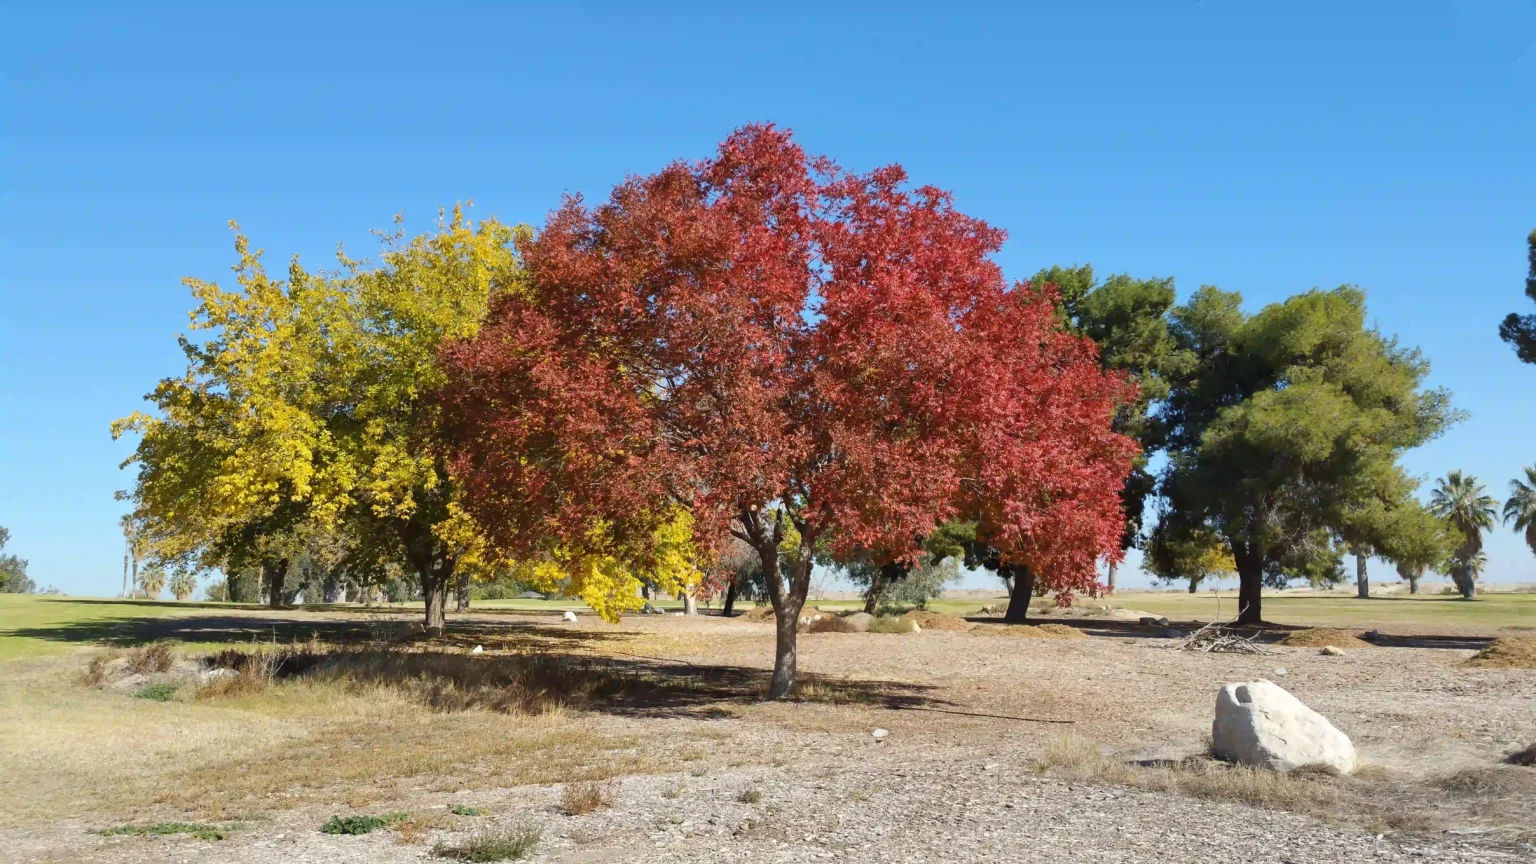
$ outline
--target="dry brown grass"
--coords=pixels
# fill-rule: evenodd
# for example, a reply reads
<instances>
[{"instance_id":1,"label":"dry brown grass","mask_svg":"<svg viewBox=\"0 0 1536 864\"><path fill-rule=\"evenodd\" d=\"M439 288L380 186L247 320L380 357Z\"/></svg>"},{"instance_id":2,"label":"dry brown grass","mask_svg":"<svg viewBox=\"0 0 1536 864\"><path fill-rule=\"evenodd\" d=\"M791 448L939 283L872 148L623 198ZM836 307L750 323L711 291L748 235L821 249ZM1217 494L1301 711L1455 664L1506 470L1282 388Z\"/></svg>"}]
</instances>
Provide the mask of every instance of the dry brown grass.
<instances>
[{"instance_id":1,"label":"dry brown grass","mask_svg":"<svg viewBox=\"0 0 1536 864\"><path fill-rule=\"evenodd\" d=\"M115 660L121 657L121 652L116 650L109 650L94 656L88 663L81 677L81 683L88 687L99 687L108 683L109 665Z\"/></svg>"},{"instance_id":2,"label":"dry brown grass","mask_svg":"<svg viewBox=\"0 0 1536 864\"><path fill-rule=\"evenodd\" d=\"M1502 637L1496 639L1466 662L1471 665L1487 668L1527 669L1536 669L1536 637Z\"/></svg>"},{"instance_id":3,"label":"dry brown grass","mask_svg":"<svg viewBox=\"0 0 1536 864\"><path fill-rule=\"evenodd\" d=\"M859 632L857 628L842 617L831 613L823 613L813 620L805 627L805 631L811 633L840 633Z\"/></svg>"},{"instance_id":4,"label":"dry brown grass","mask_svg":"<svg viewBox=\"0 0 1536 864\"><path fill-rule=\"evenodd\" d=\"M944 613L913 609L901 616L917 623L925 630L960 632L971 630L974 625L964 619L957 616Z\"/></svg>"},{"instance_id":5,"label":"dry brown grass","mask_svg":"<svg viewBox=\"0 0 1536 864\"><path fill-rule=\"evenodd\" d=\"M615 787L610 783L601 783L594 781L567 783L562 794L561 809L566 816L579 816L612 806L615 795Z\"/></svg>"},{"instance_id":6,"label":"dry brown grass","mask_svg":"<svg viewBox=\"0 0 1536 864\"><path fill-rule=\"evenodd\" d=\"M1042 624L1005 625L984 628L977 631L984 634L1023 638L1077 640L1089 638L1083 633L1073 626L1056 623L1044 623Z\"/></svg>"},{"instance_id":7,"label":"dry brown grass","mask_svg":"<svg viewBox=\"0 0 1536 864\"><path fill-rule=\"evenodd\" d=\"M171 643L164 641L157 641L130 649L126 654L128 671L136 674L147 675L169 672L175 661L175 652Z\"/></svg>"},{"instance_id":8,"label":"dry brown grass","mask_svg":"<svg viewBox=\"0 0 1536 864\"><path fill-rule=\"evenodd\" d=\"M1294 632L1279 640L1278 644L1290 647L1319 647L1331 646L1343 649L1348 648L1368 648L1373 646L1348 631L1331 628L1316 628Z\"/></svg>"}]
</instances>

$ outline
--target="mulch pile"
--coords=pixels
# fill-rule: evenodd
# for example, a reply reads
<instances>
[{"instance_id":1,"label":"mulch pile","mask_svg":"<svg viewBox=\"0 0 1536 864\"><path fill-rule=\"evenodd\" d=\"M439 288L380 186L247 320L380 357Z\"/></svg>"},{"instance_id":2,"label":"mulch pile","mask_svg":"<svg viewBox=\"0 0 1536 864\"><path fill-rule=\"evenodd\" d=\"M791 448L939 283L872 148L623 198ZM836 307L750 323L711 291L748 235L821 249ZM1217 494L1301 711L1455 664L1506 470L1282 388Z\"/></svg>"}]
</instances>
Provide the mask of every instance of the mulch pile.
<instances>
[{"instance_id":1,"label":"mulch pile","mask_svg":"<svg viewBox=\"0 0 1536 864\"><path fill-rule=\"evenodd\" d=\"M1481 667L1494 668L1536 669L1536 637L1502 637L1495 640L1468 660L1468 664Z\"/></svg>"},{"instance_id":2,"label":"mulch pile","mask_svg":"<svg viewBox=\"0 0 1536 864\"><path fill-rule=\"evenodd\" d=\"M1348 648L1363 648L1374 647L1369 643L1359 638L1350 632L1331 628L1318 628L1294 632L1279 641L1278 644L1289 647L1320 647L1331 646L1343 649Z\"/></svg>"},{"instance_id":3,"label":"mulch pile","mask_svg":"<svg viewBox=\"0 0 1536 864\"><path fill-rule=\"evenodd\" d=\"M948 614L921 610L912 610L900 616L914 621L924 630L961 632L970 630L974 625L960 617Z\"/></svg>"}]
</instances>

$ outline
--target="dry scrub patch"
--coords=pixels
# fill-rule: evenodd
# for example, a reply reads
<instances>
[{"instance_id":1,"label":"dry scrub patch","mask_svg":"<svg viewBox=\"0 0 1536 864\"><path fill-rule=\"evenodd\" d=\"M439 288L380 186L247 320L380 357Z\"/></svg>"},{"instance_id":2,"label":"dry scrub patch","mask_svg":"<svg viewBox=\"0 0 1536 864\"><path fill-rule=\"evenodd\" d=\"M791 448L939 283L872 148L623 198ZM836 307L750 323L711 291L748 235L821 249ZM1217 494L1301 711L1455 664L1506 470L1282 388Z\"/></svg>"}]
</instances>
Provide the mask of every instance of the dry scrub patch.
<instances>
[{"instance_id":1,"label":"dry scrub patch","mask_svg":"<svg viewBox=\"0 0 1536 864\"><path fill-rule=\"evenodd\" d=\"M616 790L611 783L601 783L593 781L566 783L562 796L561 809L566 816L579 816L612 806Z\"/></svg>"},{"instance_id":2,"label":"dry scrub patch","mask_svg":"<svg viewBox=\"0 0 1536 864\"><path fill-rule=\"evenodd\" d=\"M1496 639L1468 660L1468 664L1485 668L1536 669L1536 637L1502 637Z\"/></svg>"},{"instance_id":3,"label":"dry scrub patch","mask_svg":"<svg viewBox=\"0 0 1536 864\"><path fill-rule=\"evenodd\" d=\"M958 632L969 631L974 625L964 619L957 616L944 613L913 609L900 617L915 621L922 629L934 631L953 631Z\"/></svg>"},{"instance_id":4,"label":"dry scrub patch","mask_svg":"<svg viewBox=\"0 0 1536 864\"><path fill-rule=\"evenodd\" d=\"M1056 623L1005 625L987 627L976 631L983 634L1022 638L1070 640L1080 640L1089 638L1082 632L1073 626Z\"/></svg>"},{"instance_id":5,"label":"dry scrub patch","mask_svg":"<svg viewBox=\"0 0 1536 864\"><path fill-rule=\"evenodd\" d=\"M1350 632L1331 628L1316 628L1294 632L1279 640L1278 644L1290 647L1322 647L1331 646L1343 649L1348 648L1368 648L1373 646Z\"/></svg>"}]
</instances>

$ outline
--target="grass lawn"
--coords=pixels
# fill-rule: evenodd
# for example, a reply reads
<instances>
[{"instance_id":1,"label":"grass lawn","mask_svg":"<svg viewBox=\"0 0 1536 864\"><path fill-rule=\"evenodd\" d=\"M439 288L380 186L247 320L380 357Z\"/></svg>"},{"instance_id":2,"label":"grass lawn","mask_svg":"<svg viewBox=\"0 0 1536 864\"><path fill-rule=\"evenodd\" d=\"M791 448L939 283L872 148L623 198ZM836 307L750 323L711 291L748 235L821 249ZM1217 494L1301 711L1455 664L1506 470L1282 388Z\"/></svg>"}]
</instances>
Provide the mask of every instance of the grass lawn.
<instances>
[{"instance_id":1,"label":"grass lawn","mask_svg":"<svg viewBox=\"0 0 1536 864\"><path fill-rule=\"evenodd\" d=\"M1393 595L1363 600L1354 596L1352 590L1333 594L1266 594L1263 603L1264 619L1278 624L1364 628L1418 629L1429 634L1445 628L1468 630L1530 629L1536 631L1536 593L1483 593L1473 602L1439 594ZM1142 610L1177 620L1211 620L1217 617L1217 599L1209 591L1193 595L1180 592L1121 592L1109 600L1116 606ZM1221 592L1220 617L1232 618L1237 612L1236 592Z\"/></svg>"},{"instance_id":2,"label":"grass lawn","mask_svg":"<svg viewBox=\"0 0 1536 864\"><path fill-rule=\"evenodd\" d=\"M6 594L0 594L0 660L69 650L70 642L98 642L88 634L109 635L115 631L124 632L143 619L192 614L212 608L228 607L224 604L180 603ZM70 638L71 633L80 633L81 639Z\"/></svg>"}]
</instances>

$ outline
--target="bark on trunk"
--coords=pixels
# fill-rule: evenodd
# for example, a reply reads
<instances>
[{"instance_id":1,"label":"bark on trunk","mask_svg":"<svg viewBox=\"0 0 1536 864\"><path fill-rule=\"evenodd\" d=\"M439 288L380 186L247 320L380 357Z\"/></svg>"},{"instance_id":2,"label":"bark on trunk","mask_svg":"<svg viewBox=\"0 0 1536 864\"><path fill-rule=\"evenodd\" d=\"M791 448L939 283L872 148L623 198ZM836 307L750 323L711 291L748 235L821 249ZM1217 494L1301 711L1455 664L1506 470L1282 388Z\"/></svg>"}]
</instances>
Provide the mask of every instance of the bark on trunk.
<instances>
[{"instance_id":1,"label":"bark on trunk","mask_svg":"<svg viewBox=\"0 0 1536 864\"><path fill-rule=\"evenodd\" d=\"M1357 548L1354 552L1357 565L1357 596L1361 599L1369 599L1369 585L1367 571L1367 556L1364 550Z\"/></svg>"},{"instance_id":2,"label":"bark on trunk","mask_svg":"<svg viewBox=\"0 0 1536 864\"><path fill-rule=\"evenodd\" d=\"M431 577L423 575L423 594L425 606L425 620L424 624L426 635L433 638L441 636L445 629L446 578L435 574Z\"/></svg>"},{"instance_id":3,"label":"bark on trunk","mask_svg":"<svg viewBox=\"0 0 1536 864\"><path fill-rule=\"evenodd\" d=\"M800 610L786 596L784 604L776 604L776 641L775 666L768 696L769 701L788 698L793 693L796 681L797 663L797 628Z\"/></svg>"},{"instance_id":4,"label":"bark on trunk","mask_svg":"<svg viewBox=\"0 0 1536 864\"><path fill-rule=\"evenodd\" d=\"M1193 594L1197 593L1199 584L1199 580L1195 579L1190 579L1189 582L1188 593Z\"/></svg>"},{"instance_id":5,"label":"bark on trunk","mask_svg":"<svg viewBox=\"0 0 1536 864\"><path fill-rule=\"evenodd\" d=\"M1418 594L1418 582L1420 577L1414 576L1410 576L1408 579L1410 587L1410 594Z\"/></svg>"},{"instance_id":6,"label":"bark on trunk","mask_svg":"<svg viewBox=\"0 0 1536 864\"><path fill-rule=\"evenodd\" d=\"M734 578L729 585L725 597L722 613L723 617L732 617L734 610L734 605L737 598L738 590L736 582Z\"/></svg>"},{"instance_id":7,"label":"bark on trunk","mask_svg":"<svg viewBox=\"0 0 1536 864\"><path fill-rule=\"evenodd\" d=\"M1453 580L1463 599L1475 599L1476 590L1475 585L1475 579L1468 569L1463 567L1453 571Z\"/></svg>"},{"instance_id":8,"label":"bark on trunk","mask_svg":"<svg viewBox=\"0 0 1536 864\"><path fill-rule=\"evenodd\" d=\"M1250 559L1239 563L1239 595L1238 599L1239 611L1236 623L1244 625L1262 624L1262 568L1259 562Z\"/></svg>"},{"instance_id":9,"label":"bark on trunk","mask_svg":"<svg viewBox=\"0 0 1536 864\"><path fill-rule=\"evenodd\" d=\"M695 597L686 591L684 591L682 597L684 604L684 616L693 616L697 615L697 602Z\"/></svg>"},{"instance_id":10,"label":"bark on trunk","mask_svg":"<svg viewBox=\"0 0 1536 864\"><path fill-rule=\"evenodd\" d=\"M468 612L470 608L470 579L468 570L457 574L455 579L456 611L461 612Z\"/></svg>"},{"instance_id":11,"label":"bark on trunk","mask_svg":"<svg viewBox=\"0 0 1536 864\"><path fill-rule=\"evenodd\" d=\"M867 614L874 614L876 610L880 593L884 586L884 567L876 570L866 594L863 611Z\"/></svg>"},{"instance_id":12,"label":"bark on trunk","mask_svg":"<svg viewBox=\"0 0 1536 864\"><path fill-rule=\"evenodd\" d=\"M289 562L287 558L263 562L264 578L269 592L268 603L270 608L277 609L282 607L287 572L289 568Z\"/></svg>"},{"instance_id":13,"label":"bark on trunk","mask_svg":"<svg viewBox=\"0 0 1536 864\"><path fill-rule=\"evenodd\" d=\"M1107 587L1112 593L1116 587L1117 568L1118 566L1117 562L1111 561L1108 566L1107 579Z\"/></svg>"},{"instance_id":14,"label":"bark on trunk","mask_svg":"<svg viewBox=\"0 0 1536 864\"><path fill-rule=\"evenodd\" d=\"M123 560L123 587L121 596L127 599L129 590L129 557L126 553Z\"/></svg>"},{"instance_id":15,"label":"bark on trunk","mask_svg":"<svg viewBox=\"0 0 1536 864\"><path fill-rule=\"evenodd\" d=\"M1014 572L1011 581L1011 592L1009 605L1003 619L1005 623L1018 624L1026 623L1029 604L1032 598L1036 578L1034 573L1026 567L1013 567Z\"/></svg>"}]
</instances>

